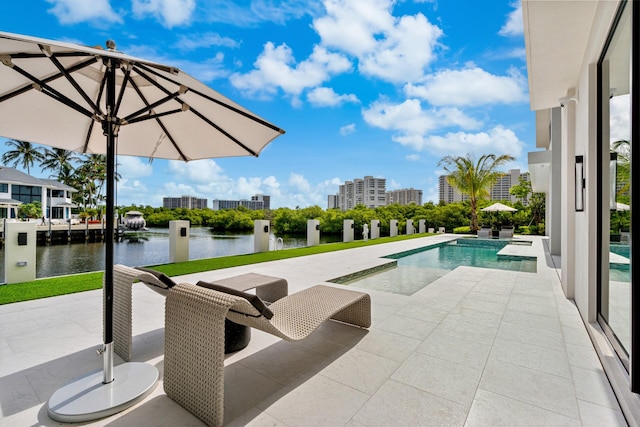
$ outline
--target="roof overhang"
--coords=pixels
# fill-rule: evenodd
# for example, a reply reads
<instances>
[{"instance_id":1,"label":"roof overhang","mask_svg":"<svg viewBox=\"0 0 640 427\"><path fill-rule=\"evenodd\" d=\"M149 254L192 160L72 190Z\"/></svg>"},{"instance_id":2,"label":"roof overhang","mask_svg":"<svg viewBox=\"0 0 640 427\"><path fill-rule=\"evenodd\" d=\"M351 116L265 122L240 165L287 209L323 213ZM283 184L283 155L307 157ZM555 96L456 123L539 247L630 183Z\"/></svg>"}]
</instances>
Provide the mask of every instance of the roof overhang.
<instances>
[{"instance_id":1,"label":"roof overhang","mask_svg":"<svg viewBox=\"0 0 640 427\"><path fill-rule=\"evenodd\" d=\"M0 207L6 208L9 207L17 207L23 204L23 202L13 199L0 199Z\"/></svg>"},{"instance_id":2,"label":"roof overhang","mask_svg":"<svg viewBox=\"0 0 640 427\"><path fill-rule=\"evenodd\" d=\"M599 2L594 0L522 0L526 55L531 109L535 111L559 106L559 99L565 96L568 89L576 87L587 47L594 19Z\"/></svg>"}]
</instances>

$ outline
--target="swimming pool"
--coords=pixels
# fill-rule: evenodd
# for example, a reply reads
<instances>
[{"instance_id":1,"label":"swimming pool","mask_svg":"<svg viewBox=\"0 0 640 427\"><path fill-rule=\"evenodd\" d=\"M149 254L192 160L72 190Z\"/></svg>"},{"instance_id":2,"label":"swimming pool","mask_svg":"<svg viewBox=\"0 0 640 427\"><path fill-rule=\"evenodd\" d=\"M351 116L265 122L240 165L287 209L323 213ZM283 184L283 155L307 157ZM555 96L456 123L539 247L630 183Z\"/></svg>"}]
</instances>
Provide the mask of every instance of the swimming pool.
<instances>
[{"instance_id":1,"label":"swimming pool","mask_svg":"<svg viewBox=\"0 0 640 427\"><path fill-rule=\"evenodd\" d=\"M419 267L452 270L459 266L469 266L513 271L536 272L537 263L535 258L528 258L498 255L498 252L508 245L510 241L491 240L460 239L433 247L422 248L412 253L396 254L388 257L398 259L398 266L409 265Z\"/></svg>"},{"instance_id":2,"label":"swimming pool","mask_svg":"<svg viewBox=\"0 0 640 427\"><path fill-rule=\"evenodd\" d=\"M462 238L453 241L390 255L386 258L397 259L397 267L362 278L355 280L333 280L337 283L348 283L367 289L371 289L407 295L411 295L459 266L468 266L535 273L537 269L537 261L535 257L523 257L498 254L507 244L531 244L531 242L514 242L507 240L487 240Z\"/></svg>"}]
</instances>

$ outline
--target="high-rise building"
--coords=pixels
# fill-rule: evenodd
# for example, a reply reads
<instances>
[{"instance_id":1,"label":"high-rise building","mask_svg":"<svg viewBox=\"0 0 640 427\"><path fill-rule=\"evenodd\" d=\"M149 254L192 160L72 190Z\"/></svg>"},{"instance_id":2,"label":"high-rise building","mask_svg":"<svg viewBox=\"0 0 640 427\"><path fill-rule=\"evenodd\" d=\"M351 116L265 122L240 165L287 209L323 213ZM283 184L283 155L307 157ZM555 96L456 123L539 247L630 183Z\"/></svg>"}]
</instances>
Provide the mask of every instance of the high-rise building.
<instances>
[{"instance_id":1,"label":"high-rise building","mask_svg":"<svg viewBox=\"0 0 640 427\"><path fill-rule=\"evenodd\" d=\"M251 210L261 210L270 209L270 196L261 194L257 194L253 196L252 195L251 200L224 200L214 199L212 202L212 210L235 209L241 206L245 207Z\"/></svg>"},{"instance_id":2,"label":"high-rise building","mask_svg":"<svg viewBox=\"0 0 640 427\"><path fill-rule=\"evenodd\" d=\"M207 199L199 198L184 195L180 197L163 197L163 207L171 209L177 208L198 209L207 209Z\"/></svg>"},{"instance_id":3,"label":"high-rise building","mask_svg":"<svg viewBox=\"0 0 640 427\"><path fill-rule=\"evenodd\" d=\"M366 176L362 179L357 178L352 181L347 181L343 184L339 186L339 193L337 194L338 206L341 210L346 211L351 209L360 204L364 205L369 208L373 208L386 205L386 179L382 178L375 178L371 176Z\"/></svg>"},{"instance_id":4,"label":"high-rise building","mask_svg":"<svg viewBox=\"0 0 640 427\"><path fill-rule=\"evenodd\" d=\"M251 197L252 202L253 201L262 201L264 206L260 209L269 210L270 210L270 196L268 195L261 194L257 194Z\"/></svg>"},{"instance_id":5,"label":"high-rise building","mask_svg":"<svg viewBox=\"0 0 640 427\"><path fill-rule=\"evenodd\" d=\"M498 201L503 200L514 202L518 201L518 198L510 193L511 187L519 184L520 177L527 181L530 181L529 172L521 173L519 169L511 169L506 173L495 183L490 192L490 200ZM460 202L458 201L468 200L468 195L462 194L448 183L446 174L439 177L439 200L445 203ZM529 204L527 199L520 201L525 205Z\"/></svg>"},{"instance_id":6,"label":"high-rise building","mask_svg":"<svg viewBox=\"0 0 640 427\"><path fill-rule=\"evenodd\" d=\"M339 208L339 198L340 198L338 194L334 194L336 195L328 195L327 204L327 209L334 209Z\"/></svg>"},{"instance_id":7,"label":"high-rise building","mask_svg":"<svg viewBox=\"0 0 640 427\"><path fill-rule=\"evenodd\" d=\"M422 205L422 197L423 193L422 190L418 190L411 188L407 189L403 189L393 190L386 193L386 205L392 204L407 205L413 203L417 205Z\"/></svg>"}]
</instances>

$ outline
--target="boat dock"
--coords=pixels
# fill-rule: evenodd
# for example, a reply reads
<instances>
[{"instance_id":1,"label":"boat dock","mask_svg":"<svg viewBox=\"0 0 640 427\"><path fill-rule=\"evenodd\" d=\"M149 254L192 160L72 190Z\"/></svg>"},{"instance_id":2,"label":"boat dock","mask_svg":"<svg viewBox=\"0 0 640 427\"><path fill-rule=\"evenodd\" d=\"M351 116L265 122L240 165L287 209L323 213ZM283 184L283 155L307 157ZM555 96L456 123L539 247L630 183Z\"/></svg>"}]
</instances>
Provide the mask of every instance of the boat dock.
<instances>
[{"instance_id":1,"label":"boat dock","mask_svg":"<svg viewBox=\"0 0 640 427\"><path fill-rule=\"evenodd\" d=\"M65 243L94 242L103 241L105 233L105 225L103 221L102 223L80 223L76 224L70 223L54 224L40 224L36 225L37 241L37 245L45 245L51 243ZM0 221L0 245L4 246L4 221ZM122 234L117 231L116 235Z\"/></svg>"}]
</instances>

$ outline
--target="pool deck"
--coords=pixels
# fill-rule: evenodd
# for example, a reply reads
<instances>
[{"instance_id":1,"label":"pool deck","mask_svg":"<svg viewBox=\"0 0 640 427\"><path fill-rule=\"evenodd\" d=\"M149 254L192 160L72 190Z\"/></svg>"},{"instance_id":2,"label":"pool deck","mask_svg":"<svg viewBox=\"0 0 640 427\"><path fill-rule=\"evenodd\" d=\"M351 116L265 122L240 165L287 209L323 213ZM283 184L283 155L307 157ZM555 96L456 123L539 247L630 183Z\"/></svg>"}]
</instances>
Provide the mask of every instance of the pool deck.
<instances>
[{"instance_id":1,"label":"pool deck","mask_svg":"<svg viewBox=\"0 0 640 427\"><path fill-rule=\"evenodd\" d=\"M373 323L369 331L328 321L306 340L292 344L254 329L249 347L225 359L225 425L314 426L387 426L396 425L511 426L515 425L618 426L627 425L575 305L563 296L556 262L548 255L543 237L525 237L534 244L510 248L537 258L537 274L460 266L411 296L365 289L372 297ZM46 416L45 402L54 391L79 376L103 366L95 351L102 344L102 291L94 291L0 306L0 426L59 426ZM139 404L114 416L82 425L109 426L149 425L160 426L199 426L204 424L166 396L162 386L164 327L164 298L143 286L134 286L134 361L148 362L160 370L160 382L152 394ZM192 283L252 272L287 278L290 294L319 283L340 287L326 281L393 261L379 257L453 239L453 234L436 236L189 275L174 279Z\"/></svg>"}]
</instances>

